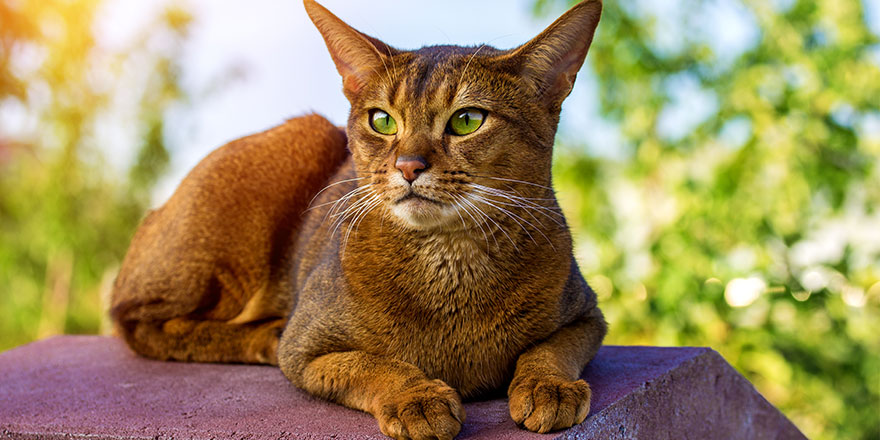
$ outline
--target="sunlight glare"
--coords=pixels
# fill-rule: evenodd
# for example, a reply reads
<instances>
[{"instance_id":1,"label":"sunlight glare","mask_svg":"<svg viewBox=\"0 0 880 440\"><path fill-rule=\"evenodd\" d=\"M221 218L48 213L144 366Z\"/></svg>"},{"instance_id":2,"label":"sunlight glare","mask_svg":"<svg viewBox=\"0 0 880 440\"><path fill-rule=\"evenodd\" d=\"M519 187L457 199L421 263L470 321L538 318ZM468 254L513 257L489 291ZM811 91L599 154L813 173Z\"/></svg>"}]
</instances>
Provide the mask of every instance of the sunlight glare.
<instances>
[{"instance_id":1,"label":"sunlight glare","mask_svg":"<svg viewBox=\"0 0 880 440\"><path fill-rule=\"evenodd\" d=\"M732 280L727 284L724 295L727 303L733 307L745 307L751 304L759 298L766 288L766 283L760 277L751 277L749 278L736 278Z\"/></svg>"}]
</instances>

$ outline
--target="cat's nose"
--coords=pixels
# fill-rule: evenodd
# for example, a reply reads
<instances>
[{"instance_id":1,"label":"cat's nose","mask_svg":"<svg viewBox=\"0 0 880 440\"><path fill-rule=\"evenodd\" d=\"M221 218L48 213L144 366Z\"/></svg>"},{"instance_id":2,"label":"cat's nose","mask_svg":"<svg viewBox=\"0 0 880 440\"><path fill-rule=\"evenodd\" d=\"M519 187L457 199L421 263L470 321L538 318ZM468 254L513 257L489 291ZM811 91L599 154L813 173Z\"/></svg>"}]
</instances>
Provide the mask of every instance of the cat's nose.
<instances>
[{"instance_id":1,"label":"cat's nose","mask_svg":"<svg viewBox=\"0 0 880 440\"><path fill-rule=\"evenodd\" d=\"M404 178L410 183L411 183L429 166L426 160L420 156L402 156L397 158L395 165L402 173Z\"/></svg>"}]
</instances>

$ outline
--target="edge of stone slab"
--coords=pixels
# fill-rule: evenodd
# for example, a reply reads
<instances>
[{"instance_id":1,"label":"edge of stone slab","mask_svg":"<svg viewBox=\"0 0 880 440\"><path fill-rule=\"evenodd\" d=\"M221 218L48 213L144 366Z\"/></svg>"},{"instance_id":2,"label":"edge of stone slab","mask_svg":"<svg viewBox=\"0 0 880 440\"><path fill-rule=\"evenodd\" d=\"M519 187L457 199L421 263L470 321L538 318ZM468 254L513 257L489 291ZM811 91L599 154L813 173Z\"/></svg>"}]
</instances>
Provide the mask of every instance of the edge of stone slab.
<instances>
[{"instance_id":1,"label":"edge of stone slab","mask_svg":"<svg viewBox=\"0 0 880 440\"><path fill-rule=\"evenodd\" d=\"M797 427L778 409L763 397L752 384L735 369L716 351L707 347L700 347L704 351L645 383L590 417L582 424L560 433L553 440L579 440L592 439L617 440L668 438L721 438L750 440L755 439L807 439ZM722 396L715 396L716 407L700 407L690 397L698 395L708 395L711 390L707 385L710 378L714 389L723 381L730 389ZM671 422L677 416L688 416L682 412L691 412L691 417L703 421L700 426L694 425L683 428L681 424ZM666 416L670 423L664 424L666 429L651 421L652 407L659 410L660 417ZM729 416L731 403L735 403L746 402L746 411ZM672 405L662 405L669 402L669 398L659 394L664 388L666 395L677 396ZM719 433L719 422L722 428L733 429L725 434ZM671 388L683 388L683 393L669 392ZM703 417L716 413L716 421ZM707 375L704 371L713 369L715 373ZM645 429L646 435L640 435L640 429ZM778 429L762 430L774 426ZM699 384L693 386L694 378ZM704 431L711 426L711 432Z\"/></svg>"}]
</instances>

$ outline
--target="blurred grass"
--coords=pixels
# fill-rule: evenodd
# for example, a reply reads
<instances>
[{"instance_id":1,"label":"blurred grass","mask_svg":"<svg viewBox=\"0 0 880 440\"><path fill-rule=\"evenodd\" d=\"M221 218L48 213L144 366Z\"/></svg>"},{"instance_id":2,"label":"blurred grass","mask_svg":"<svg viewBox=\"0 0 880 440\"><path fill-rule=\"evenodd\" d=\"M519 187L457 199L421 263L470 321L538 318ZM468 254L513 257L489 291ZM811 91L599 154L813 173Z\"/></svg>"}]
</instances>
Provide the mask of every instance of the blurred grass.
<instances>
[{"instance_id":1,"label":"blurred grass","mask_svg":"<svg viewBox=\"0 0 880 440\"><path fill-rule=\"evenodd\" d=\"M565 107L597 108L598 120L580 121L584 131L561 133L555 170L559 197L575 233L577 257L611 324L608 344L703 345L717 349L811 438L880 439L880 167L880 42L867 27L860 0L816 1L699 0L656 3L646 0L605 1L605 14L582 76L592 76L598 85L598 103L570 98ZM191 16L171 6L128 47L112 50L96 45L91 32L99 0L0 0L0 199L0 351L55 333L101 333L104 300L132 233L150 202L150 191L169 163L163 119L167 110L188 100L178 81L179 45L186 40ZM129 114L128 138L136 152L126 173L114 172L103 156L99 132L111 114ZM588 130L600 123L621 134L610 156ZM564 0L537 0L537 13L562 12ZM738 21L745 30L725 43L716 40ZM120 104L113 97L134 90L133 100Z\"/></svg>"}]
</instances>

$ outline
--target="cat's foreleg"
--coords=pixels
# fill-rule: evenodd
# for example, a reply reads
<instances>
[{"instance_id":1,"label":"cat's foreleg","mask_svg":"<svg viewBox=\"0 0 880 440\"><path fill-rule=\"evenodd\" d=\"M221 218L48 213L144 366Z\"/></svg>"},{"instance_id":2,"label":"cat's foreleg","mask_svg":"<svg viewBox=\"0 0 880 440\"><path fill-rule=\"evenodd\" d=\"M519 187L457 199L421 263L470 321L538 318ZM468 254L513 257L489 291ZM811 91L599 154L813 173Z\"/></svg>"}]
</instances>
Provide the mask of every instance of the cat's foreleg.
<instances>
[{"instance_id":1,"label":"cat's foreleg","mask_svg":"<svg viewBox=\"0 0 880 440\"><path fill-rule=\"evenodd\" d=\"M315 358L306 364L299 377L292 378L293 382L310 393L341 404L370 413L376 418L384 434L397 439L419 439L428 438L451 439L458 434L465 419L465 413L458 393L441 380L429 380L417 366L399 360L358 351L329 353Z\"/></svg>"},{"instance_id":2,"label":"cat's foreleg","mask_svg":"<svg viewBox=\"0 0 880 440\"><path fill-rule=\"evenodd\" d=\"M578 379L584 366L595 356L608 327L598 308L593 308L589 313L573 323L563 327L546 340L522 353L518 359L513 379L508 389L510 415L517 424L535 432L545 433L553 430L564 429L583 422L589 412L591 392L589 385L583 380Z\"/></svg>"}]
</instances>

